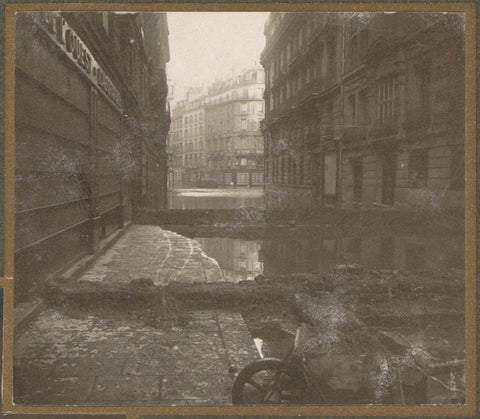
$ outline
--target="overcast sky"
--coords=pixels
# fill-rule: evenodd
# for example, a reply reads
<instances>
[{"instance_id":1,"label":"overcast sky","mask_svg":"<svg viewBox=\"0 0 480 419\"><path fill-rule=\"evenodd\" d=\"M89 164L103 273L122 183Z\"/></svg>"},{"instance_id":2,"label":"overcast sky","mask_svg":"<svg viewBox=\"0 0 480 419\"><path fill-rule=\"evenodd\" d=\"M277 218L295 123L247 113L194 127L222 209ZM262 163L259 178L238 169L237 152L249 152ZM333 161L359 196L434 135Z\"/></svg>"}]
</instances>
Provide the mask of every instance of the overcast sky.
<instances>
[{"instance_id":1,"label":"overcast sky","mask_svg":"<svg viewBox=\"0 0 480 419\"><path fill-rule=\"evenodd\" d=\"M175 100L178 100L185 86L199 87L203 84L207 86L219 76L227 77L233 71L237 72L250 67L255 63L259 63L260 54L265 44L264 25L269 13L251 12L167 12L169 31L170 61L167 65L167 75L169 79L174 80L176 85Z\"/></svg>"}]
</instances>

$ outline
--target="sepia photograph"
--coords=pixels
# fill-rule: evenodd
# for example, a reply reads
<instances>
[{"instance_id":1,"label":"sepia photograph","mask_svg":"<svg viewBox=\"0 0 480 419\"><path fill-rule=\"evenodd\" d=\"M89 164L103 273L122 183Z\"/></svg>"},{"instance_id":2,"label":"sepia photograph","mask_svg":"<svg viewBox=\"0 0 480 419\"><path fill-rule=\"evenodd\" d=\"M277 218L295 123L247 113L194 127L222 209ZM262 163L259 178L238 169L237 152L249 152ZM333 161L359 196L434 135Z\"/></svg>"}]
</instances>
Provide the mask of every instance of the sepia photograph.
<instances>
[{"instance_id":1,"label":"sepia photograph","mask_svg":"<svg viewBox=\"0 0 480 419\"><path fill-rule=\"evenodd\" d=\"M466 157L466 14L462 12L300 11L79 11L31 10L14 12L14 259L12 406L397 406L465 406L467 401L466 286Z\"/></svg>"}]
</instances>

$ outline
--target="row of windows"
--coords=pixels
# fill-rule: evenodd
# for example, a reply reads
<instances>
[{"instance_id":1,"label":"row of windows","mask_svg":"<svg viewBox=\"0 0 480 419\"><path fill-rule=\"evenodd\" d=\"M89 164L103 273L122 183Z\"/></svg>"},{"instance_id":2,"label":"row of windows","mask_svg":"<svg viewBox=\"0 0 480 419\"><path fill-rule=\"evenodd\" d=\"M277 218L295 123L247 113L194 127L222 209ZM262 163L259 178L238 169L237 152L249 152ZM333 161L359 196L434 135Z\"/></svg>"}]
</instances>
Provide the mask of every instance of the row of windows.
<instances>
[{"instance_id":1,"label":"row of windows","mask_svg":"<svg viewBox=\"0 0 480 419\"><path fill-rule=\"evenodd\" d=\"M277 184L300 185L310 185L312 182L312 159L311 155L294 156L288 153L285 153L276 159L272 160L269 159L265 161L265 165L267 181Z\"/></svg>"},{"instance_id":2,"label":"row of windows","mask_svg":"<svg viewBox=\"0 0 480 419\"><path fill-rule=\"evenodd\" d=\"M322 67L322 61L320 57L316 57L315 61L312 60L305 64L304 66L288 77L284 84L273 90L270 98L269 109L271 110L279 106L286 100L293 96L300 90L314 80L321 81L326 71Z\"/></svg>"},{"instance_id":3,"label":"row of windows","mask_svg":"<svg viewBox=\"0 0 480 419\"><path fill-rule=\"evenodd\" d=\"M312 183L312 164L311 155L296 156L286 153L275 159L266 159L265 163L267 182L272 182L276 184L301 185L308 185ZM428 178L429 158L428 149L418 149L410 152L408 159L408 176L410 188L419 189L428 187ZM464 186L465 163L464 162L464 151L463 147L459 146L451 149L450 166L450 172L448 188L452 190L463 190ZM336 172L335 153L329 155L325 155L324 165L325 179L325 192L335 193ZM331 182L328 182L328 175L330 175Z\"/></svg>"},{"instance_id":4,"label":"row of windows","mask_svg":"<svg viewBox=\"0 0 480 419\"><path fill-rule=\"evenodd\" d=\"M376 88L376 115L374 119L381 121L394 121L397 112L396 105L396 83L394 77L388 77L378 81ZM364 89L348 93L344 105L345 128L352 126L361 126L366 127L368 122L367 115L368 108L367 103L367 91ZM284 101L283 89L278 89L271 97L272 110L277 107ZM327 112L329 119L331 123L332 114L331 103L328 108L329 112ZM322 106L321 110L322 112L326 109Z\"/></svg>"},{"instance_id":5,"label":"row of windows","mask_svg":"<svg viewBox=\"0 0 480 419\"><path fill-rule=\"evenodd\" d=\"M204 117L204 113L203 111L201 112L193 115L185 116L183 120L185 125L189 123L191 123L199 121L203 121Z\"/></svg>"},{"instance_id":6,"label":"row of windows","mask_svg":"<svg viewBox=\"0 0 480 419\"><path fill-rule=\"evenodd\" d=\"M203 136L204 134L204 129L203 125L196 125L189 127L185 128L183 132L184 138L194 137Z\"/></svg>"},{"instance_id":7,"label":"row of windows","mask_svg":"<svg viewBox=\"0 0 480 419\"><path fill-rule=\"evenodd\" d=\"M229 102L232 100L245 99L256 99L260 100L263 99L263 94L264 90L263 87L249 87L251 88L244 87L246 88L236 90L226 93L212 97L208 98L206 102L207 105L212 105L224 103Z\"/></svg>"},{"instance_id":8,"label":"row of windows","mask_svg":"<svg viewBox=\"0 0 480 419\"><path fill-rule=\"evenodd\" d=\"M207 126L206 132L208 136L224 135L229 133L233 130L241 130L256 131L260 130L260 119L241 118L235 121L237 125L233 126L231 124L233 120L229 118L230 119L224 120L220 120L217 122L213 122Z\"/></svg>"},{"instance_id":9,"label":"row of windows","mask_svg":"<svg viewBox=\"0 0 480 419\"><path fill-rule=\"evenodd\" d=\"M312 13L307 19L304 25L302 25L296 35L290 40L286 46L272 61L268 70L267 81L270 86L271 82L280 71L284 71L291 62L293 62L297 55L302 52L309 42L313 37L315 29L326 22L328 15L325 13Z\"/></svg>"},{"instance_id":10,"label":"row of windows","mask_svg":"<svg viewBox=\"0 0 480 419\"><path fill-rule=\"evenodd\" d=\"M237 137L235 138L222 138L212 139L206 143L206 149L208 152L219 151L226 151L233 152L233 151L258 153L263 152L263 137Z\"/></svg>"}]
</instances>

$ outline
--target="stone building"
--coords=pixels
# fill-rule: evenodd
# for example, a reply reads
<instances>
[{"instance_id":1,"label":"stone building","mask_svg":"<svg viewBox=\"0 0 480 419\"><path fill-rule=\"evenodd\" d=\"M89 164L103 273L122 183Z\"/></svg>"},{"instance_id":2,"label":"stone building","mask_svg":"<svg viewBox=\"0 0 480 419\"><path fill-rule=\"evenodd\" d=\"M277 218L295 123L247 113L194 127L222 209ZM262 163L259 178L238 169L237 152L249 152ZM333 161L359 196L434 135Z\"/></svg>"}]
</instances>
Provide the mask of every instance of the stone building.
<instances>
[{"instance_id":1,"label":"stone building","mask_svg":"<svg viewBox=\"0 0 480 419\"><path fill-rule=\"evenodd\" d=\"M166 155L165 144L171 118L165 101L167 90L165 63L169 60L168 29L165 14L121 14L101 12L22 12L16 14L15 146L16 200L15 252L16 298L23 299L38 292L46 278L58 275L92 253L99 251L111 237L133 218L137 206L160 208L166 204Z\"/></svg>"},{"instance_id":2,"label":"stone building","mask_svg":"<svg viewBox=\"0 0 480 419\"><path fill-rule=\"evenodd\" d=\"M183 165L184 169L183 174L183 186L198 186L202 180L205 163L205 111L204 107L205 97L200 90L196 92L193 90L189 92L188 97L183 106L183 122L182 126L183 132Z\"/></svg>"},{"instance_id":3,"label":"stone building","mask_svg":"<svg viewBox=\"0 0 480 419\"><path fill-rule=\"evenodd\" d=\"M264 85L264 71L260 68L253 68L233 78L213 84L209 90L205 105L206 125L206 144L207 178L215 182L219 185L230 186L263 186L263 139L260 129L260 122L264 116L264 103L263 99Z\"/></svg>"},{"instance_id":4,"label":"stone building","mask_svg":"<svg viewBox=\"0 0 480 419\"><path fill-rule=\"evenodd\" d=\"M169 156L168 167L168 183L169 190L183 186L183 177L184 157L183 152L184 148L183 139L183 118L185 101L180 101L172 109L171 122L167 145L167 152Z\"/></svg>"},{"instance_id":5,"label":"stone building","mask_svg":"<svg viewBox=\"0 0 480 419\"><path fill-rule=\"evenodd\" d=\"M172 187L189 186L263 186L263 138L260 128L260 122L264 116L264 103L263 99L264 83L264 73L262 68L253 68L227 80L217 82L211 85L206 93L201 89L188 91L186 99L178 102L173 110L173 129L170 142L172 158L171 167Z\"/></svg>"},{"instance_id":6,"label":"stone building","mask_svg":"<svg viewBox=\"0 0 480 419\"><path fill-rule=\"evenodd\" d=\"M266 115L264 124L267 204L271 206L292 206L341 205L351 203L440 207L463 206L464 146L464 69L463 20L459 14L407 13L271 13L265 27L267 42L261 59L266 72Z\"/></svg>"},{"instance_id":7,"label":"stone building","mask_svg":"<svg viewBox=\"0 0 480 419\"><path fill-rule=\"evenodd\" d=\"M177 102L173 108L171 130L169 134L169 147L170 161L169 165L170 177L170 188L189 187L199 186L204 178L205 168L205 110L204 108L205 96L203 88L192 88L187 91L186 98Z\"/></svg>"}]
</instances>

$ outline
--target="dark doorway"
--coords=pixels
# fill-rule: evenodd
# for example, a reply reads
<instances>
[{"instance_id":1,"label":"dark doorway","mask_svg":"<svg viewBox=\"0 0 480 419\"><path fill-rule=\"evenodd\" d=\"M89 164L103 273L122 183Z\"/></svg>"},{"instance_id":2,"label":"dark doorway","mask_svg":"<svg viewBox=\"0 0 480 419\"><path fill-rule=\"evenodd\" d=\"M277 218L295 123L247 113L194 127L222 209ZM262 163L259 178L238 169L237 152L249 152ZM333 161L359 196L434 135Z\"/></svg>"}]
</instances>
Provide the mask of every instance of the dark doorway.
<instances>
[{"instance_id":1,"label":"dark doorway","mask_svg":"<svg viewBox=\"0 0 480 419\"><path fill-rule=\"evenodd\" d=\"M395 153L387 153L383 155L382 185L382 204L393 205L394 201L395 188L396 176L396 157Z\"/></svg>"},{"instance_id":2,"label":"dark doorway","mask_svg":"<svg viewBox=\"0 0 480 419\"><path fill-rule=\"evenodd\" d=\"M353 200L356 202L361 202L362 198L363 180L363 162L362 158L352 159L353 177Z\"/></svg>"}]
</instances>

